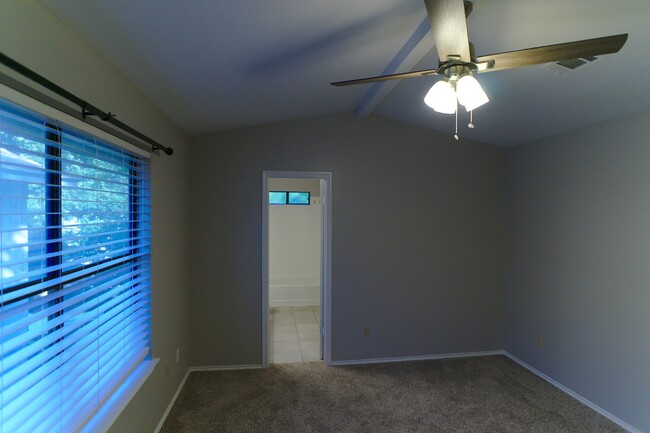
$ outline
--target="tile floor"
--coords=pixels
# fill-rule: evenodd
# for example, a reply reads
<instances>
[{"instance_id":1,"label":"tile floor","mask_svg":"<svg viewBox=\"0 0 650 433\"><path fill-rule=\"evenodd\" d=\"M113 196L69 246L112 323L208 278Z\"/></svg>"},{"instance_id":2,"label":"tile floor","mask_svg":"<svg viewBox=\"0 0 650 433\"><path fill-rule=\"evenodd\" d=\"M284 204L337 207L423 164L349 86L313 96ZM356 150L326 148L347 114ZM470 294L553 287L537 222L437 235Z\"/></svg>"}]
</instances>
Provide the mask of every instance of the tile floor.
<instances>
[{"instance_id":1,"label":"tile floor","mask_svg":"<svg viewBox=\"0 0 650 433\"><path fill-rule=\"evenodd\" d=\"M303 306L299 307L270 307L269 325L271 340L270 344L269 363L296 363L320 361L319 348L320 306Z\"/></svg>"}]
</instances>

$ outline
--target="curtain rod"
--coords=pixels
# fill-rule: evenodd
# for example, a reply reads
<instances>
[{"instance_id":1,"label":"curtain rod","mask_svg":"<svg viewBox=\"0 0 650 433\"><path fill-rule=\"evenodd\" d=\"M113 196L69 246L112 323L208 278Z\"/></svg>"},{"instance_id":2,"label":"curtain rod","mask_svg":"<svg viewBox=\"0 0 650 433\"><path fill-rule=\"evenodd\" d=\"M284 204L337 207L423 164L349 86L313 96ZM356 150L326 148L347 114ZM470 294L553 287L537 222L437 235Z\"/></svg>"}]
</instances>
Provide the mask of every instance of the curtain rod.
<instances>
[{"instance_id":1,"label":"curtain rod","mask_svg":"<svg viewBox=\"0 0 650 433\"><path fill-rule=\"evenodd\" d=\"M0 52L0 63L15 71L21 75L42 86L62 97L78 106L81 110L81 115L84 120L88 116L97 116L98 119L107 122L149 144L151 147L151 151L161 150L168 155L173 155L173 149L162 145L147 136L116 119L114 114L105 112L50 81L44 77Z\"/></svg>"}]
</instances>

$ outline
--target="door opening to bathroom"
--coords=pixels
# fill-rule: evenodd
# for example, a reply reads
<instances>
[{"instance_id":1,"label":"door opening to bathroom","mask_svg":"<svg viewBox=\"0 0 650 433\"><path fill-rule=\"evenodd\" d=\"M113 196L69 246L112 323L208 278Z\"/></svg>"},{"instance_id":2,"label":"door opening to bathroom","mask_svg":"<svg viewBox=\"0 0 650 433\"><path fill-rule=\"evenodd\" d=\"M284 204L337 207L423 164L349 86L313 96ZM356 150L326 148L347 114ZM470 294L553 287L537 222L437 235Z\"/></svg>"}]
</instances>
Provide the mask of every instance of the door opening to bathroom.
<instances>
[{"instance_id":1,"label":"door opening to bathroom","mask_svg":"<svg viewBox=\"0 0 650 433\"><path fill-rule=\"evenodd\" d=\"M262 358L264 366L274 363L329 362L329 311L331 223L331 174L316 172L272 172L264 171L263 176L263 265Z\"/></svg>"}]
</instances>

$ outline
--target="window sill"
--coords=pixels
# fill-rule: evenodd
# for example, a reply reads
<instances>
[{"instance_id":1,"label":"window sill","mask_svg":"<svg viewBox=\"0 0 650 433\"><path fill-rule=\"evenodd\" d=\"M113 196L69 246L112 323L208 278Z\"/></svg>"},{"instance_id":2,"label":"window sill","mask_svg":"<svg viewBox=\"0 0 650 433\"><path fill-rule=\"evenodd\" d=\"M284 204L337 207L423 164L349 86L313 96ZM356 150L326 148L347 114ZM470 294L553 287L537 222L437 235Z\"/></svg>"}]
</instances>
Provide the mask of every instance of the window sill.
<instances>
[{"instance_id":1,"label":"window sill","mask_svg":"<svg viewBox=\"0 0 650 433\"><path fill-rule=\"evenodd\" d=\"M128 377L105 403L102 407L84 427L80 433L104 433L108 431L112 425L153 371L155 366L159 362L159 358L149 360L145 360L137 367L133 371Z\"/></svg>"}]
</instances>

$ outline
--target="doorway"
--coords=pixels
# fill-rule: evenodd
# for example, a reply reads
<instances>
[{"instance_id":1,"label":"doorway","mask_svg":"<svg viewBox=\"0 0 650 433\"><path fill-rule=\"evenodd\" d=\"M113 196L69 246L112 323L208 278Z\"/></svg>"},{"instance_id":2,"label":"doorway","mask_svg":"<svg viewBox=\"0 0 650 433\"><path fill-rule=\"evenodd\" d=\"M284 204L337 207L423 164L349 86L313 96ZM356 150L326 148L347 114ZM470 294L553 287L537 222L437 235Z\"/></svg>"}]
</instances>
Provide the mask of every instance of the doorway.
<instances>
[{"instance_id":1,"label":"doorway","mask_svg":"<svg viewBox=\"0 0 650 433\"><path fill-rule=\"evenodd\" d=\"M330 353L331 252L331 172L313 172L263 171L262 183L262 363L265 368L271 363L323 361L328 366L331 361Z\"/></svg>"}]
</instances>

